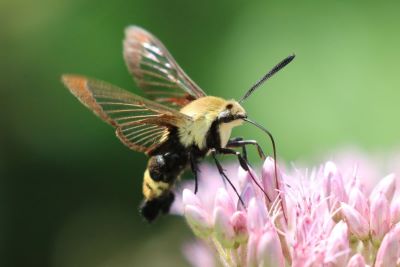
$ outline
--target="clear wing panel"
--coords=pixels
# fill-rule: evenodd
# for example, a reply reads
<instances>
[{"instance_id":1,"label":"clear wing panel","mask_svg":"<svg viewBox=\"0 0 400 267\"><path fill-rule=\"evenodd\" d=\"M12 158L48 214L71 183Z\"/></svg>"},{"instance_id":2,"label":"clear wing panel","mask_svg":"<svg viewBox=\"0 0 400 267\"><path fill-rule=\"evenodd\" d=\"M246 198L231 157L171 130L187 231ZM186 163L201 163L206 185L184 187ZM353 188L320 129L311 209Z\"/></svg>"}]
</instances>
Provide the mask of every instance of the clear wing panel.
<instances>
[{"instance_id":1,"label":"clear wing panel","mask_svg":"<svg viewBox=\"0 0 400 267\"><path fill-rule=\"evenodd\" d=\"M124 57L129 70L137 83L151 99L178 109L195 99L205 96L205 94L184 72L179 66L161 42L148 32L136 26L126 28L126 36L124 42Z\"/></svg>"}]
</instances>

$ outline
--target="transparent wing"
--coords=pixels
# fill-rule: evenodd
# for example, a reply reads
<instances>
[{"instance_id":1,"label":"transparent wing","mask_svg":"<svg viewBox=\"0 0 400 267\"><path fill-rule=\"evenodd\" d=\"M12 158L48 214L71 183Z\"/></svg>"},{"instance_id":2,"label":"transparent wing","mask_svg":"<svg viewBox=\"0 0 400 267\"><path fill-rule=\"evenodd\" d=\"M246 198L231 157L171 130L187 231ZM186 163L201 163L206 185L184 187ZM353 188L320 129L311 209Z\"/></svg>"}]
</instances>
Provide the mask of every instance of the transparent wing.
<instances>
[{"instance_id":1,"label":"transparent wing","mask_svg":"<svg viewBox=\"0 0 400 267\"><path fill-rule=\"evenodd\" d=\"M121 141L131 149L142 152L149 153L165 141L168 136L171 127L179 127L192 120L191 118L175 110L133 94L110 84L100 81L80 76L72 75L64 75L62 79L64 83L75 96L86 106L102 119L116 128L116 134Z\"/></svg>"},{"instance_id":2,"label":"transparent wing","mask_svg":"<svg viewBox=\"0 0 400 267\"><path fill-rule=\"evenodd\" d=\"M185 105L195 99L206 96L206 95L185 73L179 66L164 46L158 39L148 32L141 28L136 26L132 26L125 29L124 52L124 57L128 68L139 87L143 89L149 98L174 108L179 108Z\"/></svg>"}]
</instances>

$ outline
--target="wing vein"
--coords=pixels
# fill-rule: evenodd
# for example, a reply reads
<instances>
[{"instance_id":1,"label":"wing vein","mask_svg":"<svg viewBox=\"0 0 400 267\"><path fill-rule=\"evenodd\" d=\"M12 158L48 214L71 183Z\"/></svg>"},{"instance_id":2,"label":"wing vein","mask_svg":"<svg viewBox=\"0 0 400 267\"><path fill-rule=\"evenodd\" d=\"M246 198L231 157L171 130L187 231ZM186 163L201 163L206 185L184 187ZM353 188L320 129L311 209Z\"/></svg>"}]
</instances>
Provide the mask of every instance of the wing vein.
<instances>
[{"instance_id":1,"label":"wing vein","mask_svg":"<svg viewBox=\"0 0 400 267\"><path fill-rule=\"evenodd\" d=\"M101 105L115 105L130 106L139 107L143 107L143 105L141 104L126 103L122 102L110 102L98 101L97 103Z\"/></svg>"},{"instance_id":2,"label":"wing vein","mask_svg":"<svg viewBox=\"0 0 400 267\"><path fill-rule=\"evenodd\" d=\"M148 75L168 82L177 83L177 80L175 76L174 78L172 74L168 74L167 73L168 77L166 77L157 73L150 71L151 70L138 69L138 71L139 73Z\"/></svg>"},{"instance_id":3,"label":"wing vein","mask_svg":"<svg viewBox=\"0 0 400 267\"><path fill-rule=\"evenodd\" d=\"M160 132L156 132L146 136L140 139L135 141L135 143L139 144L143 141L149 138L152 139L154 139L154 142L157 138L155 137L163 133L165 131L158 131ZM148 143L149 142L146 142L141 145L144 145ZM152 138L153 137L155 138Z\"/></svg>"},{"instance_id":4,"label":"wing vein","mask_svg":"<svg viewBox=\"0 0 400 267\"><path fill-rule=\"evenodd\" d=\"M142 128L142 129L128 133L129 134L124 134L126 137L131 136L135 134L137 134L147 130L157 129L157 130L161 128L158 126L154 126L152 127Z\"/></svg>"},{"instance_id":5,"label":"wing vein","mask_svg":"<svg viewBox=\"0 0 400 267\"><path fill-rule=\"evenodd\" d=\"M145 127L148 125L144 124L136 124L135 122L134 126L126 128L125 128L122 129L121 127L121 131L124 132L132 130L139 128Z\"/></svg>"},{"instance_id":6,"label":"wing vein","mask_svg":"<svg viewBox=\"0 0 400 267\"><path fill-rule=\"evenodd\" d=\"M152 81L140 80L139 83L140 86L155 86L159 87L176 88L180 88L176 86L178 85L174 83L175 84L167 84L165 83Z\"/></svg>"},{"instance_id":7,"label":"wing vein","mask_svg":"<svg viewBox=\"0 0 400 267\"><path fill-rule=\"evenodd\" d=\"M117 121L125 120L136 119L141 119L153 117L159 117L162 115L156 114L154 115L141 115L133 116L119 117L114 119Z\"/></svg>"},{"instance_id":8,"label":"wing vein","mask_svg":"<svg viewBox=\"0 0 400 267\"><path fill-rule=\"evenodd\" d=\"M133 136L132 140L134 140L138 137L148 134L155 132L163 132L164 130L164 128L158 128L154 129L150 129L147 131L134 132L129 134L125 135L125 137ZM146 130L148 129L143 129Z\"/></svg>"},{"instance_id":9,"label":"wing vein","mask_svg":"<svg viewBox=\"0 0 400 267\"><path fill-rule=\"evenodd\" d=\"M113 114L118 113L131 112L144 111L148 111L150 110L145 108L143 109L132 109L118 110L114 110L106 111L107 114Z\"/></svg>"}]
</instances>

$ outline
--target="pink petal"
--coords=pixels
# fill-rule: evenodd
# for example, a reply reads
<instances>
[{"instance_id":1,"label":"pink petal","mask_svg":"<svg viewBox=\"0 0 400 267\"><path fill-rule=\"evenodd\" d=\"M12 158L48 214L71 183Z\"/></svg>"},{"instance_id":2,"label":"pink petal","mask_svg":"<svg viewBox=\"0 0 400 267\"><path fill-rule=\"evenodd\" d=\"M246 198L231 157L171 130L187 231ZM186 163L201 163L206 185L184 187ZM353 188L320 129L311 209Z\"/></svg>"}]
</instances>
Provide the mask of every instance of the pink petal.
<instances>
[{"instance_id":1,"label":"pink petal","mask_svg":"<svg viewBox=\"0 0 400 267\"><path fill-rule=\"evenodd\" d=\"M296 243L302 245L303 245L308 242L307 241L309 237L309 233L313 223L312 220L309 215L306 214L299 216L297 225L293 227L297 228L296 229Z\"/></svg>"}]
</instances>

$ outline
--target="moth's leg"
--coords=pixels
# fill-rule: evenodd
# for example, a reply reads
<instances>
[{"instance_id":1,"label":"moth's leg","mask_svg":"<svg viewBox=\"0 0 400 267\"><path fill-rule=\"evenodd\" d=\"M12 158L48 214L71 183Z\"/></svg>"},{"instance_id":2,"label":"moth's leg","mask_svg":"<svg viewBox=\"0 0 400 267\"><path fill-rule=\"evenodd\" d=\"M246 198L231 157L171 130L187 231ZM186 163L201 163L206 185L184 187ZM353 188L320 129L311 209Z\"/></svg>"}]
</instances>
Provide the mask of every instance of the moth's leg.
<instances>
[{"instance_id":1,"label":"moth's leg","mask_svg":"<svg viewBox=\"0 0 400 267\"><path fill-rule=\"evenodd\" d=\"M191 170L194 176L195 184L195 189L194 193L197 194L198 188L198 175L197 175L199 171L197 162L193 155L191 153L189 157Z\"/></svg>"},{"instance_id":2,"label":"moth's leg","mask_svg":"<svg viewBox=\"0 0 400 267\"><path fill-rule=\"evenodd\" d=\"M244 138L242 137L236 137L229 139L229 140L226 146L226 147L237 148L241 148L242 150L242 155L246 160L247 162L247 152L246 145L242 145L238 144L239 142L244 140Z\"/></svg>"},{"instance_id":3,"label":"moth's leg","mask_svg":"<svg viewBox=\"0 0 400 267\"><path fill-rule=\"evenodd\" d=\"M235 155L237 158L241 166L244 170L249 171L249 166L247 162L243 156L242 157L241 153L232 149L226 148L219 148L217 151L217 153L227 155Z\"/></svg>"},{"instance_id":4,"label":"moth's leg","mask_svg":"<svg viewBox=\"0 0 400 267\"><path fill-rule=\"evenodd\" d=\"M246 209L244 202L241 197L237 190L233 184L230 180L225 173L223 168L219 161L218 160L216 156L218 152L214 149L211 149L211 154L214 160L217 167L218 171L223 179L225 179L230 185L238 197L239 200L243 207Z\"/></svg>"},{"instance_id":5,"label":"moth's leg","mask_svg":"<svg viewBox=\"0 0 400 267\"><path fill-rule=\"evenodd\" d=\"M244 140L244 139L240 137L236 137L229 140L226 146L232 148L242 148L243 159L244 158L247 162L247 155L246 146L249 145L254 145L257 149L258 155L259 155L261 159L265 160L265 154L260 146L256 140Z\"/></svg>"},{"instance_id":6,"label":"moth's leg","mask_svg":"<svg viewBox=\"0 0 400 267\"><path fill-rule=\"evenodd\" d=\"M240 164L243 169L248 172L250 176L254 182L264 194L266 198L270 201L270 199L267 194L263 188L255 178L251 171L248 163L247 160L242 157L241 153L232 149L226 148L221 148L217 150L218 153L227 155L234 155L237 157Z\"/></svg>"}]
</instances>

